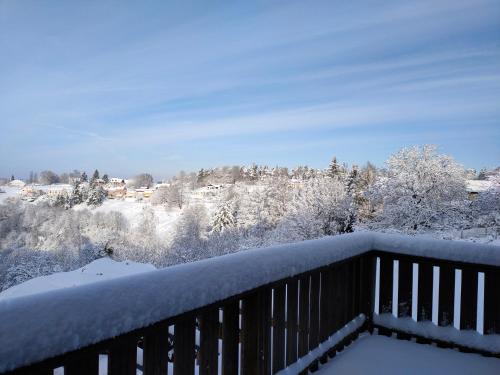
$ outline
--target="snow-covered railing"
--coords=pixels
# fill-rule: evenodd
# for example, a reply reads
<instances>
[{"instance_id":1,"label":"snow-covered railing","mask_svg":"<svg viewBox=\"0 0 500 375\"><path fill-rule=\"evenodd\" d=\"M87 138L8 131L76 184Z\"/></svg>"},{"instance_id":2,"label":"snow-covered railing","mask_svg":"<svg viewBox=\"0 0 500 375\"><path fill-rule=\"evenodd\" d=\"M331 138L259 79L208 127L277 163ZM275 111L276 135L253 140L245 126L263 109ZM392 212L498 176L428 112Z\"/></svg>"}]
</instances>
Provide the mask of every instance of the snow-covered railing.
<instances>
[{"instance_id":1,"label":"snow-covered railing","mask_svg":"<svg viewBox=\"0 0 500 375\"><path fill-rule=\"evenodd\" d=\"M169 351L174 374L193 374L197 362L200 374L238 374L264 374L316 368L318 360L324 362L351 341L364 329L372 330L372 322L383 333L397 332L400 338L416 337L420 341L429 341L498 356L500 327L499 290L500 248L493 246L368 233L356 233L264 249L257 249L93 284L0 301L0 372L52 374L54 368L64 366L64 374L97 374L100 360L106 355L108 374L136 374L138 352L142 353L140 369L146 374L167 374ZM457 330L453 335L442 335L443 331L418 329L428 323L419 322L433 319L444 329L452 327L457 319L456 305L460 311L458 329L481 329L490 336ZM433 289L428 270L438 266L441 272L434 271L434 282L440 296L428 302ZM419 321L413 324L397 324L412 318ZM455 339L472 334L475 338L465 341ZM385 315L393 312L399 319ZM173 335L173 348L168 342Z\"/></svg>"}]
</instances>

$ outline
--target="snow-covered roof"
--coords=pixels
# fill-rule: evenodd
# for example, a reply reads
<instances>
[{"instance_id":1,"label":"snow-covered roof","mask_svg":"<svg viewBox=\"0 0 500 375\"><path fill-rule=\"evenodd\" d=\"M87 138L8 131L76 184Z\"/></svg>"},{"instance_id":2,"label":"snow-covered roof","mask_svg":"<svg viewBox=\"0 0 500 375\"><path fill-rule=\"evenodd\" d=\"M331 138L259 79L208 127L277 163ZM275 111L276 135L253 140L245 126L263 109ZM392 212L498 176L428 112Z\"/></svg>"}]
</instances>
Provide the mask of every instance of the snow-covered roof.
<instances>
[{"instance_id":1,"label":"snow-covered roof","mask_svg":"<svg viewBox=\"0 0 500 375\"><path fill-rule=\"evenodd\" d=\"M455 261L470 262L500 266L500 247L488 245L366 232L359 232L315 240L251 250L179 265L155 271L21 297L0 300L0 341L9 345L0 345L0 373L5 371L86 346L216 302L269 283L273 282L376 249L390 252L422 256Z\"/></svg>"},{"instance_id":2,"label":"snow-covered roof","mask_svg":"<svg viewBox=\"0 0 500 375\"><path fill-rule=\"evenodd\" d=\"M15 179L16 180L11 180L8 184L9 186L18 187L23 187L25 186L25 182L21 180Z\"/></svg>"},{"instance_id":3,"label":"snow-covered roof","mask_svg":"<svg viewBox=\"0 0 500 375\"><path fill-rule=\"evenodd\" d=\"M467 180L466 183L466 188L468 192L475 192L477 193L486 191L491 188L493 184L491 181L485 180Z\"/></svg>"}]
</instances>

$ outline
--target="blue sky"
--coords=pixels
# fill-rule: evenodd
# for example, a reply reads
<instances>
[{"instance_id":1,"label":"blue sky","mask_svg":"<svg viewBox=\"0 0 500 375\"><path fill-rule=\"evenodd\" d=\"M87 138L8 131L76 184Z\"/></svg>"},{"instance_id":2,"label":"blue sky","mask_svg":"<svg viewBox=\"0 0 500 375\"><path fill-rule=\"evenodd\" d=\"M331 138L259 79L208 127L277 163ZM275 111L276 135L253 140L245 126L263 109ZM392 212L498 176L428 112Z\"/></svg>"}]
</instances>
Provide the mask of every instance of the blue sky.
<instances>
[{"instance_id":1,"label":"blue sky","mask_svg":"<svg viewBox=\"0 0 500 375\"><path fill-rule=\"evenodd\" d=\"M107 171L110 175L129 176L146 170L159 179L179 171L222 165L262 163L292 167L301 163L325 168L334 154L344 162L361 164L369 160L381 166L390 154L407 145L433 143L468 167L492 167L500 165L500 1L431 0L415 1L241 1L237 2L191 1L32 1L0 0L0 176L27 176L30 170L50 169L60 172L75 169Z\"/></svg>"}]
</instances>

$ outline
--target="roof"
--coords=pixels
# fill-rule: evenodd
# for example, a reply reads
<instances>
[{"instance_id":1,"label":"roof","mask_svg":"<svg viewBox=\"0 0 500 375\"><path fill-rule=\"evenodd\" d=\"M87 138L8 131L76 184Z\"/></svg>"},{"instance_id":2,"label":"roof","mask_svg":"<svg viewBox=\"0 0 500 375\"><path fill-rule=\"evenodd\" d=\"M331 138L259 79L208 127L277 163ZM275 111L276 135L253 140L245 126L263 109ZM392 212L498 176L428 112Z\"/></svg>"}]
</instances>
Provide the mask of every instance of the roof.
<instances>
[{"instance_id":1,"label":"roof","mask_svg":"<svg viewBox=\"0 0 500 375\"><path fill-rule=\"evenodd\" d=\"M477 193L486 191L491 188L494 184L490 181L486 180L467 180L466 183L466 190L469 192L475 192Z\"/></svg>"}]
</instances>

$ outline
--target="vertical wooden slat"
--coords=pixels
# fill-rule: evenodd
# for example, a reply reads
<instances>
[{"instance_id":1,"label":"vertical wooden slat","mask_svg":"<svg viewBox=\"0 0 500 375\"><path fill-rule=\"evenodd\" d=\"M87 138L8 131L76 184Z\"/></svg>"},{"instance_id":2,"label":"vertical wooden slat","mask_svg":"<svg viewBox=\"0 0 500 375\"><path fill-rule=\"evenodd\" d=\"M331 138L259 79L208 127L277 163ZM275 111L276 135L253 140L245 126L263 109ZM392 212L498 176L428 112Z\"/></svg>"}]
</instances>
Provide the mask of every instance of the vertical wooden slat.
<instances>
[{"instance_id":1,"label":"vertical wooden slat","mask_svg":"<svg viewBox=\"0 0 500 375\"><path fill-rule=\"evenodd\" d=\"M99 357L98 353L93 353L91 354L82 356L77 360L65 364L64 369L64 375L98 375L99 371ZM48 373L52 374L52 371L48 372Z\"/></svg>"},{"instance_id":2,"label":"vertical wooden slat","mask_svg":"<svg viewBox=\"0 0 500 375\"><path fill-rule=\"evenodd\" d=\"M313 350L319 346L319 341L320 315L320 272L316 271L311 274L310 289L310 301L309 318L310 322L309 327L309 349ZM318 366L318 360L312 362L310 366L311 371L315 371Z\"/></svg>"},{"instance_id":3,"label":"vertical wooden slat","mask_svg":"<svg viewBox=\"0 0 500 375\"><path fill-rule=\"evenodd\" d=\"M108 375L135 375L136 373L137 340L133 337L124 336L114 340L114 341L110 346L108 358Z\"/></svg>"},{"instance_id":4,"label":"vertical wooden slat","mask_svg":"<svg viewBox=\"0 0 500 375\"><path fill-rule=\"evenodd\" d=\"M302 357L308 353L309 349L308 343L309 333L309 298L310 278L309 274L300 278L300 284L299 307L299 328L298 351L298 356Z\"/></svg>"},{"instance_id":5,"label":"vertical wooden slat","mask_svg":"<svg viewBox=\"0 0 500 375\"><path fill-rule=\"evenodd\" d=\"M398 297L398 317L404 317L411 316L412 310L412 292L413 270L413 263L408 260L404 259L405 260L399 260L399 266Z\"/></svg>"},{"instance_id":6,"label":"vertical wooden slat","mask_svg":"<svg viewBox=\"0 0 500 375\"><path fill-rule=\"evenodd\" d=\"M453 325L454 315L454 299L455 291L454 287L455 281L455 269L451 266L447 264L440 264L439 299L438 325L443 326Z\"/></svg>"},{"instance_id":7,"label":"vertical wooden slat","mask_svg":"<svg viewBox=\"0 0 500 375\"><path fill-rule=\"evenodd\" d=\"M159 325L155 330L151 331L144 335L143 360L143 373L146 375L167 375L168 365L168 325Z\"/></svg>"},{"instance_id":8,"label":"vertical wooden slat","mask_svg":"<svg viewBox=\"0 0 500 375\"><path fill-rule=\"evenodd\" d=\"M351 320L360 314L360 299L359 282L360 262L360 258L358 258L353 260L353 264L352 269L353 272L352 277L352 288L353 308Z\"/></svg>"},{"instance_id":9,"label":"vertical wooden slat","mask_svg":"<svg viewBox=\"0 0 500 375\"><path fill-rule=\"evenodd\" d=\"M189 314L181 318L175 323L174 340L174 365L173 367L174 375L191 375L194 373L195 365L195 316Z\"/></svg>"},{"instance_id":10,"label":"vertical wooden slat","mask_svg":"<svg viewBox=\"0 0 500 375\"><path fill-rule=\"evenodd\" d=\"M258 329L257 331L259 316L259 294L256 292L246 297L242 301L242 324L241 339L242 343L241 358L241 375L253 375L258 373L259 362L258 343Z\"/></svg>"},{"instance_id":11,"label":"vertical wooden slat","mask_svg":"<svg viewBox=\"0 0 500 375\"><path fill-rule=\"evenodd\" d=\"M309 343L310 351L314 349L318 346L319 342L319 309L320 287L320 276L319 272L313 272L311 275L310 300L310 309L309 313L310 325Z\"/></svg>"},{"instance_id":12,"label":"vertical wooden slat","mask_svg":"<svg viewBox=\"0 0 500 375\"><path fill-rule=\"evenodd\" d=\"M328 294L330 286L329 273L328 269L326 269L321 271L320 276L320 302L319 337L319 341L322 342L326 341L328 337L328 323L327 325L328 317Z\"/></svg>"},{"instance_id":13,"label":"vertical wooden slat","mask_svg":"<svg viewBox=\"0 0 500 375\"><path fill-rule=\"evenodd\" d=\"M286 364L287 366L293 363L297 360L297 325L298 321L297 317L298 297L298 279L293 277L287 284L287 337L286 360Z\"/></svg>"},{"instance_id":14,"label":"vertical wooden slat","mask_svg":"<svg viewBox=\"0 0 500 375\"><path fill-rule=\"evenodd\" d=\"M423 321L432 320L433 277L433 267L431 263L425 262L420 262L418 267L419 271L418 284L418 295L417 318L418 321Z\"/></svg>"},{"instance_id":15,"label":"vertical wooden slat","mask_svg":"<svg viewBox=\"0 0 500 375\"><path fill-rule=\"evenodd\" d=\"M498 268L495 270L487 270L484 274L484 334L493 334L495 333L500 334L500 271Z\"/></svg>"},{"instance_id":16,"label":"vertical wooden slat","mask_svg":"<svg viewBox=\"0 0 500 375\"><path fill-rule=\"evenodd\" d=\"M334 317L334 312L335 304L334 306L335 293L334 286L335 282L334 267L330 266L328 269L329 276L328 277L328 283L327 308L327 328L328 332L327 335L328 337L334 334L335 330L334 326L335 322Z\"/></svg>"},{"instance_id":17,"label":"vertical wooden slat","mask_svg":"<svg viewBox=\"0 0 500 375\"><path fill-rule=\"evenodd\" d=\"M367 319L368 331L373 332L372 319L374 311L375 293L376 265L376 257L370 254L366 254L362 256L361 265L360 279L361 289L361 312L364 313Z\"/></svg>"},{"instance_id":18,"label":"vertical wooden slat","mask_svg":"<svg viewBox=\"0 0 500 375\"><path fill-rule=\"evenodd\" d=\"M340 265L335 265L333 273L333 288L334 302L333 325L334 331L339 330L342 326L343 312L342 289L343 291L342 275L342 271Z\"/></svg>"},{"instance_id":19,"label":"vertical wooden slat","mask_svg":"<svg viewBox=\"0 0 500 375\"><path fill-rule=\"evenodd\" d=\"M477 271L470 268L462 268L461 287L461 302L460 307L461 311L460 318L460 329L465 330L476 330L477 316L478 275Z\"/></svg>"},{"instance_id":20,"label":"vertical wooden slat","mask_svg":"<svg viewBox=\"0 0 500 375\"><path fill-rule=\"evenodd\" d=\"M271 315L272 288L266 288L259 291L259 316L258 329L259 369L259 374L269 374L271 371Z\"/></svg>"},{"instance_id":21,"label":"vertical wooden slat","mask_svg":"<svg viewBox=\"0 0 500 375\"><path fill-rule=\"evenodd\" d=\"M380 255L380 277L379 306L379 314L388 313L392 313L392 309L393 281L393 258L387 255Z\"/></svg>"},{"instance_id":22,"label":"vertical wooden slat","mask_svg":"<svg viewBox=\"0 0 500 375\"><path fill-rule=\"evenodd\" d=\"M278 286L274 289L273 310L273 364L272 368L274 374L285 367L285 314L286 292L286 288L284 284Z\"/></svg>"},{"instance_id":23,"label":"vertical wooden slat","mask_svg":"<svg viewBox=\"0 0 500 375\"><path fill-rule=\"evenodd\" d=\"M230 375L239 373L238 372L239 342L239 300L228 304L223 307L223 315L222 334L223 338L222 349L222 375Z\"/></svg>"},{"instance_id":24,"label":"vertical wooden slat","mask_svg":"<svg viewBox=\"0 0 500 375\"><path fill-rule=\"evenodd\" d=\"M219 309L211 309L206 311L205 311L198 317L200 329L200 358L199 371L200 375L218 374L218 345L219 323Z\"/></svg>"}]
</instances>

